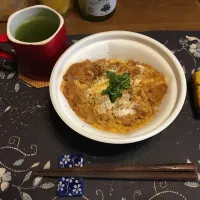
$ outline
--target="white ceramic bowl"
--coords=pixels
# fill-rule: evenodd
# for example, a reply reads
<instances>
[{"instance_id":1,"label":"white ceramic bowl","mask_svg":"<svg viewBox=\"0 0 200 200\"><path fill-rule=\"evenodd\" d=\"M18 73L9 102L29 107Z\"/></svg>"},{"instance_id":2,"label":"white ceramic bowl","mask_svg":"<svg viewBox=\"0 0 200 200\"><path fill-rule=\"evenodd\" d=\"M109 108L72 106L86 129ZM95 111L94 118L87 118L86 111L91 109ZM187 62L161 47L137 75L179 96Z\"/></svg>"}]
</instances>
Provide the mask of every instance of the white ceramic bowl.
<instances>
[{"instance_id":1,"label":"white ceramic bowl","mask_svg":"<svg viewBox=\"0 0 200 200\"><path fill-rule=\"evenodd\" d=\"M66 50L56 63L51 75L50 82L50 94L51 100L56 111L62 120L75 131L80 134L91 139L102 142L116 144L131 143L143 140L153 136L159 133L172 123L179 113L184 103L186 92L186 79L182 67L179 62L170 50L160 43L149 37L137 33L122 31L114 31L110 32L105 32L92 35L85 38L79 41ZM71 64L77 62L87 59L93 60L101 58L114 59L131 59L152 65L157 70L163 73L168 80L169 85L168 90L161 105L160 110L149 124L129 134L117 134L99 130L92 127L88 124L82 121L69 106L68 102L62 93L60 87L62 80L64 74Z\"/></svg>"}]
</instances>

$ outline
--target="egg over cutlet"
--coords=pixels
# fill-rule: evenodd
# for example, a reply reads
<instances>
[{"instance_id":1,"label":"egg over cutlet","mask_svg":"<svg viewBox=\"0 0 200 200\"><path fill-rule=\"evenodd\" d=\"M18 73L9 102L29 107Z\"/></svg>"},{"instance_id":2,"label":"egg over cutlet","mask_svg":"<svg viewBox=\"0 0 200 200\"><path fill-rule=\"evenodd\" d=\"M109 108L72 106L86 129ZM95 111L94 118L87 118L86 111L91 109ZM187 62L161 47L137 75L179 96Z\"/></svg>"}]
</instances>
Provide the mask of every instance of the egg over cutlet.
<instances>
[{"instance_id":1,"label":"egg over cutlet","mask_svg":"<svg viewBox=\"0 0 200 200\"><path fill-rule=\"evenodd\" d=\"M83 120L92 126L105 131L119 133L123 134L131 132L138 128L142 127L152 120L153 116L158 112L161 103L166 93L167 93L168 85L164 75L156 70L151 66L147 64L143 64L130 60L124 61L100 59L101 60L94 61L86 60L82 62L72 64L66 72L63 78L61 89L65 97L76 114ZM113 103L110 99L108 95L103 95L102 91L106 89L109 85L109 80L106 75L106 71L115 72L118 76L124 73L128 73L130 77L130 87L127 89L122 91L122 95Z\"/></svg>"}]
</instances>

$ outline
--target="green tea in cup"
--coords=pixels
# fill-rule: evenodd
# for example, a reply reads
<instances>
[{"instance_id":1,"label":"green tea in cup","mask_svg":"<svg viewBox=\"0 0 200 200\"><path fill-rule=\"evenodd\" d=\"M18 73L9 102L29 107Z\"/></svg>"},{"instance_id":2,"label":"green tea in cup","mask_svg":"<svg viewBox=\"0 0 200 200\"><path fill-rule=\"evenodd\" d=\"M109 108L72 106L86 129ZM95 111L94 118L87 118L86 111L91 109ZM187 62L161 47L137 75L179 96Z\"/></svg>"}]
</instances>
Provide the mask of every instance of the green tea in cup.
<instances>
[{"instance_id":1,"label":"green tea in cup","mask_svg":"<svg viewBox=\"0 0 200 200\"><path fill-rule=\"evenodd\" d=\"M18 40L25 42L39 42L47 39L50 37L58 30L59 24L58 20L53 19L45 16L36 16L26 21L19 25L15 32L15 38Z\"/></svg>"},{"instance_id":2,"label":"green tea in cup","mask_svg":"<svg viewBox=\"0 0 200 200\"><path fill-rule=\"evenodd\" d=\"M4 38L5 42L10 42L15 50L17 59L20 63L19 68L19 72L25 76L37 80L48 81L50 77L53 68L55 64L59 58L68 47L67 35L63 17L58 13L54 10L47 6L41 5L36 5L18 11L14 13L9 17L7 25L7 37Z\"/></svg>"}]
</instances>

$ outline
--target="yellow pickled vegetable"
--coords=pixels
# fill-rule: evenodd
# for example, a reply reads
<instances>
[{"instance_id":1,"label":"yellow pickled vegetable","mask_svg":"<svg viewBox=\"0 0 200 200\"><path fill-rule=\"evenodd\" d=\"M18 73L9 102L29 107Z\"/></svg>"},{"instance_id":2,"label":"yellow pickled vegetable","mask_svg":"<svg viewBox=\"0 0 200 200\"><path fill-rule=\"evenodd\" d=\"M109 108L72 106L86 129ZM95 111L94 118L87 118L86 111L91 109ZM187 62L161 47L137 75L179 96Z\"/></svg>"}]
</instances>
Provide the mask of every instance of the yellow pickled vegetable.
<instances>
[{"instance_id":1,"label":"yellow pickled vegetable","mask_svg":"<svg viewBox=\"0 0 200 200\"><path fill-rule=\"evenodd\" d=\"M50 7L58 12L63 16L65 16L69 14L71 10L72 11L74 7L75 0L40 0L41 3Z\"/></svg>"},{"instance_id":2,"label":"yellow pickled vegetable","mask_svg":"<svg viewBox=\"0 0 200 200\"><path fill-rule=\"evenodd\" d=\"M193 78L195 82L195 84L196 84L200 85L200 71L198 71L193 74Z\"/></svg>"},{"instance_id":3,"label":"yellow pickled vegetable","mask_svg":"<svg viewBox=\"0 0 200 200\"><path fill-rule=\"evenodd\" d=\"M200 111L200 71L198 71L194 73L192 77L193 88L194 98L196 108L199 113Z\"/></svg>"}]
</instances>

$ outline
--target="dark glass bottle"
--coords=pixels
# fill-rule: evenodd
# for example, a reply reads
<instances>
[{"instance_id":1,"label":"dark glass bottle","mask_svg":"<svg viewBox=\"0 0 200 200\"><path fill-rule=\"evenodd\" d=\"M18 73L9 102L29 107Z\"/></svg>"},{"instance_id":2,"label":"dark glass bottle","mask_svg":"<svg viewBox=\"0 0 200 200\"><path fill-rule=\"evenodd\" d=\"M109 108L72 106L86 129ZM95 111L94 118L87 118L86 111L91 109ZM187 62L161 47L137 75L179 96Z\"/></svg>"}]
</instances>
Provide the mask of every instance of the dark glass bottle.
<instances>
[{"instance_id":1,"label":"dark glass bottle","mask_svg":"<svg viewBox=\"0 0 200 200\"><path fill-rule=\"evenodd\" d=\"M87 20L92 21L97 21L95 22L107 20L109 18L115 13L116 8L117 0L78 0L79 7L81 15Z\"/></svg>"}]
</instances>

